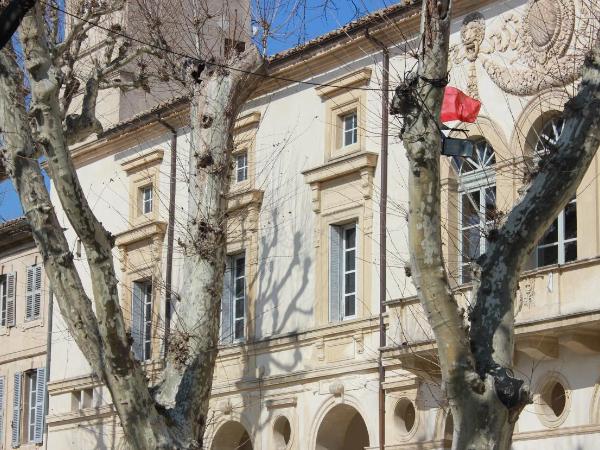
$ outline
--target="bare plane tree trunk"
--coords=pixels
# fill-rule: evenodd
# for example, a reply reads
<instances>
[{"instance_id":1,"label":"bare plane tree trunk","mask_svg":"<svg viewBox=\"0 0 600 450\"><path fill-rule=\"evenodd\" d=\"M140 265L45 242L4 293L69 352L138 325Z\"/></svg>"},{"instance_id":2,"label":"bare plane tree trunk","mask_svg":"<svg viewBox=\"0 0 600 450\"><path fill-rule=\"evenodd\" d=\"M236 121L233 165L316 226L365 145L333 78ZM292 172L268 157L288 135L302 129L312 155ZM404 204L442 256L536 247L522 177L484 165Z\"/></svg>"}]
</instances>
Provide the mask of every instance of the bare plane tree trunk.
<instances>
[{"instance_id":1,"label":"bare plane tree trunk","mask_svg":"<svg viewBox=\"0 0 600 450\"><path fill-rule=\"evenodd\" d=\"M478 262L481 267L481 280L468 323L451 290L443 260L441 230L440 183L441 134L439 120L444 87L447 82L448 45L451 16L451 1L425 0L422 9L422 37L418 71L403 91L408 97L401 102L406 106L401 112L405 119L404 143L409 158L409 242L411 253L411 268L418 294L436 338L444 388L452 411L454 427L453 448L475 450L508 450L511 444L514 425L522 409L530 400L528 386L512 375L514 344L514 300L522 266L530 252L554 218L573 195L600 144L600 120L597 113L600 106L600 51L595 47L586 62L578 95L567 103L565 110L565 127L555 153L533 181L526 195L514 208L503 225L493 233L490 246Z\"/></svg>"},{"instance_id":2,"label":"bare plane tree trunk","mask_svg":"<svg viewBox=\"0 0 600 450\"><path fill-rule=\"evenodd\" d=\"M202 436L208 410L208 403L219 340L220 307L226 258L226 196L230 186L232 138L235 121L242 107L260 79L255 75L248 75L262 70L263 60L253 47L238 57L234 64L226 69L210 65L206 67L204 76L192 99L191 112L192 137L187 230L189 238L184 244L184 284L176 310L176 319L170 335L168 357L163 380L157 395L158 402L168 408L181 424L193 430L189 435ZM200 395L190 393L200 391Z\"/></svg>"},{"instance_id":3,"label":"bare plane tree trunk","mask_svg":"<svg viewBox=\"0 0 600 450\"><path fill-rule=\"evenodd\" d=\"M122 46L114 59L108 50L105 65L96 62L85 84L81 114L66 114L73 95L79 84L72 69L85 35L96 20L124 7L122 0L93 4L80 11L86 17L72 27L72 33L58 46L49 41L42 7L38 4L25 15L20 30L26 72L31 88L30 110L25 110L24 74L9 46L0 52L0 126L5 146L2 157L16 188L63 316L71 333L94 371L109 389L129 445L133 449L201 449L218 343L220 302L225 261L225 196L229 185L233 128L238 113L260 78L255 74L264 70L263 60L254 47L241 54L235 54L221 65L208 65L194 91L191 118L193 142L190 200L189 240L185 257L186 281L177 310L177 322L171 337L171 348L161 383L151 390L142 367L131 352L131 338L122 314L112 253L114 239L94 215L83 193L68 146L102 129L94 113L98 95L111 72L126 65L146 49L138 48L128 54L129 45ZM84 245L91 275L93 303L85 292L62 228L45 186L37 158L43 153L47 156L49 172L66 216Z\"/></svg>"}]
</instances>

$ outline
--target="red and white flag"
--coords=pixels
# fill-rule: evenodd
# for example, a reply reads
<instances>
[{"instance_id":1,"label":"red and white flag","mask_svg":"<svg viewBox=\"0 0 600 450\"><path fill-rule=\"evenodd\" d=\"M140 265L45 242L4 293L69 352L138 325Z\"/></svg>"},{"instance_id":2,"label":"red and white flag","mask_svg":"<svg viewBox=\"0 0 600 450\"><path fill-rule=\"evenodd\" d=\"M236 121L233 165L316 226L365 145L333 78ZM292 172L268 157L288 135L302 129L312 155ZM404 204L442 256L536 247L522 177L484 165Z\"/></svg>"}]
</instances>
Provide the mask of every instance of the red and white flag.
<instances>
[{"instance_id":1,"label":"red and white flag","mask_svg":"<svg viewBox=\"0 0 600 450\"><path fill-rule=\"evenodd\" d=\"M481 103L480 101L469 96L455 87L447 86L445 89L440 118L440 122L447 122L457 120L464 122L472 123L476 121L478 115L481 107Z\"/></svg>"}]
</instances>

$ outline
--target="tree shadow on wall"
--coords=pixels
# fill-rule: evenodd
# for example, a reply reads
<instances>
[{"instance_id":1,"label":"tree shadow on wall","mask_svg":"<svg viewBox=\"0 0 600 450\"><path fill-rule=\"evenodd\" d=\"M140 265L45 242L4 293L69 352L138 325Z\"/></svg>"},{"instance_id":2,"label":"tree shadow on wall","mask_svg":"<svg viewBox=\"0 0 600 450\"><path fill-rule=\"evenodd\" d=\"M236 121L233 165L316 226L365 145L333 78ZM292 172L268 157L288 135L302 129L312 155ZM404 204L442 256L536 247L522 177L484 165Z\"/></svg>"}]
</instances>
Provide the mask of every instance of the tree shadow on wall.
<instances>
[{"instance_id":1,"label":"tree shadow on wall","mask_svg":"<svg viewBox=\"0 0 600 450\"><path fill-rule=\"evenodd\" d=\"M277 411L266 407L263 392L264 385L277 380L278 376L285 376L302 369L302 355L298 334L301 329L310 327L313 314L313 306L300 307L302 296L306 293L312 261L306 248L306 240L303 231L295 231L289 235L285 234L284 228L294 227L294 223L280 221L278 209L274 207L267 225L273 231L269 233L262 233L259 243L258 260L249 263L257 264L255 273L249 284L254 287L255 297L254 319L249 324L250 335L247 342L240 345L240 375L224 395L236 392L241 393L241 404L232 404L230 408L234 410L228 418L222 411L213 411L215 419L220 415L226 420L241 416L253 428L248 430L253 446L257 447L255 440L262 430L270 425ZM285 358L274 356L266 348L277 338L285 339ZM264 350L259 353L253 348L258 342L266 344ZM288 249L292 254L277 254ZM227 380L217 380L219 384ZM216 429L214 435L220 431Z\"/></svg>"}]
</instances>

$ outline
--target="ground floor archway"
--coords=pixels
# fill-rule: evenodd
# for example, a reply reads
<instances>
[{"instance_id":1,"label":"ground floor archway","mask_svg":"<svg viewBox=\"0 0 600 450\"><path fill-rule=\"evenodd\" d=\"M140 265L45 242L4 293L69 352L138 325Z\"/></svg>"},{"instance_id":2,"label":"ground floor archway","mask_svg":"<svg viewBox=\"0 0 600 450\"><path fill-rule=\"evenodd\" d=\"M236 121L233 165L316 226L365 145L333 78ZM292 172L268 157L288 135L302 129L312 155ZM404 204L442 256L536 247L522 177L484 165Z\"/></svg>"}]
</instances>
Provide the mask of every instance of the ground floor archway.
<instances>
[{"instance_id":1,"label":"ground floor archway","mask_svg":"<svg viewBox=\"0 0 600 450\"><path fill-rule=\"evenodd\" d=\"M354 407L344 404L340 404L335 406L327 413L319 426L316 441L316 450L364 450L364 448L369 446L369 437L366 425L361 415Z\"/></svg>"},{"instance_id":2,"label":"ground floor archway","mask_svg":"<svg viewBox=\"0 0 600 450\"><path fill-rule=\"evenodd\" d=\"M241 423L234 421L229 421L221 426L216 433L212 443L211 450L253 450L252 443L249 434Z\"/></svg>"}]
</instances>

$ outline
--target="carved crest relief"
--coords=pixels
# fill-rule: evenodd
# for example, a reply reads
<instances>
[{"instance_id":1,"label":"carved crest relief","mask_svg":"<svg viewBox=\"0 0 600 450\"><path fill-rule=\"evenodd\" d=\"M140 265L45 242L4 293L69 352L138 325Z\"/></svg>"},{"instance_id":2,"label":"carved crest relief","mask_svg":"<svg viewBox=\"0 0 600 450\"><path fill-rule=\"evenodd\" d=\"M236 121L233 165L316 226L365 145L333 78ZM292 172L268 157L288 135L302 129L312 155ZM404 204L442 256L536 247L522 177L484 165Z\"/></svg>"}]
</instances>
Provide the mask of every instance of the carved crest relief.
<instances>
[{"instance_id":1,"label":"carved crest relief","mask_svg":"<svg viewBox=\"0 0 600 450\"><path fill-rule=\"evenodd\" d=\"M467 78L467 87L470 95L477 97L478 91L475 61L480 60L482 66L496 85L506 92L517 95L532 95L544 89L566 85L577 78L584 59L585 51L593 42L592 20L594 16L587 5L587 0L529 0L523 15L512 13L505 15L498 26L487 30L484 18L480 13L473 13L465 17L461 30L461 42L451 48L451 63L458 65L468 62Z\"/></svg>"}]
</instances>

